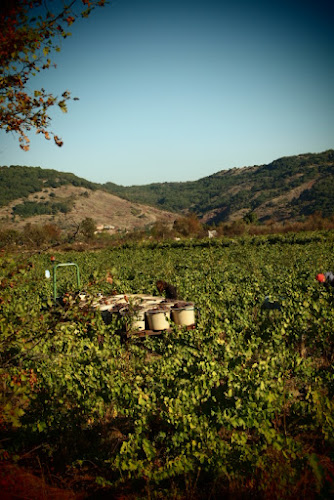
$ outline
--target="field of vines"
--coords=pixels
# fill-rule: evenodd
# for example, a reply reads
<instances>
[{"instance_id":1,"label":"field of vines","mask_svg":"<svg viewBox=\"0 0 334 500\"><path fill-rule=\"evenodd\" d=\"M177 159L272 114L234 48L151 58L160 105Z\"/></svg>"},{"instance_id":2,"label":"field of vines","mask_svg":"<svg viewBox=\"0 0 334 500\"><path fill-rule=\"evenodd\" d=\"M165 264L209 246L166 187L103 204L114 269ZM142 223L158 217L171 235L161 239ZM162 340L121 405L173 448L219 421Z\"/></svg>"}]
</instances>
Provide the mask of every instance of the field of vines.
<instances>
[{"instance_id":1,"label":"field of vines","mask_svg":"<svg viewBox=\"0 0 334 500\"><path fill-rule=\"evenodd\" d=\"M180 297L196 304L196 328L191 330L173 325L161 335L126 339L120 333L120 319L105 325L100 313L89 305L81 307L75 293L76 283L71 268L64 269L59 278L59 293L65 296L66 302L54 305L52 279L45 278L45 269L53 270L49 253L0 253L0 487L9 487L10 478L1 471L11 464L43 477L45 483L84 498L154 499L289 498L326 499L334 496L334 288L318 284L315 274L334 269L334 232L310 233L207 241L192 240L176 242L151 243L94 251L55 253L56 263L75 262L80 267L82 289L93 298L98 294L158 294L155 281L162 279L176 286Z\"/></svg>"}]
</instances>

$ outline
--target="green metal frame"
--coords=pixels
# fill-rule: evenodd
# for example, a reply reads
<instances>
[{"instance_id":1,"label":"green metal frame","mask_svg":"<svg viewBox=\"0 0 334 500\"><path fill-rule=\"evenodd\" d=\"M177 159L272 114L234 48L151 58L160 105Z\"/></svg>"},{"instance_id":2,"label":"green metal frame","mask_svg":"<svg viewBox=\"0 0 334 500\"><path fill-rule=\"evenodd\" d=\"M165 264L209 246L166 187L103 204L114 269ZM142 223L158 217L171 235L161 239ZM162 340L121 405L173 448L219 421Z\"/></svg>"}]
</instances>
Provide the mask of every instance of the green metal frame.
<instances>
[{"instance_id":1,"label":"green metal frame","mask_svg":"<svg viewBox=\"0 0 334 500\"><path fill-rule=\"evenodd\" d=\"M58 263L60 264L55 264L53 267L53 284L54 300L56 303L57 299L57 274L56 272L59 267L65 267L74 266L76 269L77 287L80 288L80 273L78 265L75 263Z\"/></svg>"}]
</instances>

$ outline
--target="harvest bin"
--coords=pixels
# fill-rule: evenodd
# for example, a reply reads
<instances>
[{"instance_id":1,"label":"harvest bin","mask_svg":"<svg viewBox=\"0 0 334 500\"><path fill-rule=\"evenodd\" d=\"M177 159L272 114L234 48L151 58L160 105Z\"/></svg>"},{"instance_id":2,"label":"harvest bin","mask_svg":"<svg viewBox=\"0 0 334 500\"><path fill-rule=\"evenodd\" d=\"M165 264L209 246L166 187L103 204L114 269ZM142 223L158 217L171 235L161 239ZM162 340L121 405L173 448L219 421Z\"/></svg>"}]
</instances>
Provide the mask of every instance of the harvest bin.
<instances>
[{"instance_id":1,"label":"harvest bin","mask_svg":"<svg viewBox=\"0 0 334 500\"><path fill-rule=\"evenodd\" d=\"M161 332L170 329L172 320L176 325L189 327L195 327L195 308L194 303L174 300L145 294L121 294L108 296L98 293L94 297L90 297L84 292L80 291L80 274L78 265L72 262L62 263L56 263L53 255L51 259L53 266L53 294L55 303L62 303L62 297L57 298L57 269L71 266L75 271L78 293L81 307L87 307L87 302L95 309L99 309L105 322L109 324L114 316L123 317L125 320L125 329L126 333L149 335L152 332Z\"/></svg>"},{"instance_id":2,"label":"harvest bin","mask_svg":"<svg viewBox=\"0 0 334 500\"><path fill-rule=\"evenodd\" d=\"M148 321L148 326L150 330L157 331L167 330L170 326L170 310L164 310L159 309L155 310L148 310L146 313L146 317Z\"/></svg>"},{"instance_id":3,"label":"harvest bin","mask_svg":"<svg viewBox=\"0 0 334 500\"><path fill-rule=\"evenodd\" d=\"M171 312L172 310L172 318L173 320L177 325L188 326L195 324L195 308L193 303L189 303L187 304L178 306L176 303L176 305L172 307Z\"/></svg>"},{"instance_id":4,"label":"harvest bin","mask_svg":"<svg viewBox=\"0 0 334 500\"><path fill-rule=\"evenodd\" d=\"M107 297L101 297L96 301L94 301L93 307L102 311L102 316L106 323L110 323L114 315L122 316L125 320L125 331L133 334L141 332L149 334L149 331L160 332L171 329L171 321L180 326L194 327L196 322L195 311L195 305L191 302L183 302L154 297L147 295L122 295Z\"/></svg>"}]
</instances>

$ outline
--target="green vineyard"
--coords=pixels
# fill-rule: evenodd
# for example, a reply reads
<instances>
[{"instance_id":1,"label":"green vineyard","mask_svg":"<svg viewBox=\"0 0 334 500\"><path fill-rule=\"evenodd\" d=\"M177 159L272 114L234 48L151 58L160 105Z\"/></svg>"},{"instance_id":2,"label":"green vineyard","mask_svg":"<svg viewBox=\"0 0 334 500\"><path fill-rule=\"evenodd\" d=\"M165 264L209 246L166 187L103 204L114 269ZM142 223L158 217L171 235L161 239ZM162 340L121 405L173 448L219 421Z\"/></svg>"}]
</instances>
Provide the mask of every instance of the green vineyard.
<instances>
[{"instance_id":1,"label":"green vineyard","mask_svg":"<svg viewBox=\"0 0 334 500\"><path fill-rule=\"evenodd\" d=\"M51 485L83 493L84 497L105 498L309 498L328 498L334 495L334 288L317 283L315 274L334 269L334 233L329 231L299 234L246 237L233 240L194 240L130 245L93 252L55 253L56 262L75 262L80 268L80 289L91 298L83 308L77 293L75 276L71 267L59 273L58 292L63 298L61 304L54 304L52 280L45 277L45 269L52 271L49 254L0 254L0 464L11 462L43 475ZM164 280L176 286L179 297L196 304L196 328L190 329L171 323L170 328L159 335L126 339L121 317L115 316L107 324L93 304L97 295L158 294L156 280ZM9 480L0 474L0 488Z\"/></svg>"}]
</instances>

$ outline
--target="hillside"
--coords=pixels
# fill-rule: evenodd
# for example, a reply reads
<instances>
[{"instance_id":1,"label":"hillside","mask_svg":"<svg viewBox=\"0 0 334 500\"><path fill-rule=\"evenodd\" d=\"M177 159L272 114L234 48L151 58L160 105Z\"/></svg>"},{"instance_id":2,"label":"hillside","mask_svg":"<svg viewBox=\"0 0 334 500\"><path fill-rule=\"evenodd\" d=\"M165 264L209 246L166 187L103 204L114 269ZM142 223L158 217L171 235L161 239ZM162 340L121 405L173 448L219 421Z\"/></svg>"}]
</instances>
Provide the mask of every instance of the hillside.
<instances>
[{"instance_id":1,"label":"hillside","mask_svg":"<svg viewBox=\"0 0 334 500\"><path fill-rule=\"evenodd\" d=\"M175 183L158 183L140 186L123 187L110 182L103 185L93 183L69 173L65 173L38 167L26 167L20 166L0 167L0 221L9 225L21 225L31 222L43 223L54 222L63 227L73 226L86 217L92 217L98 225L112 226L112 231L149 227L157 221L172 223L179 214L195 212L204 223L214 223L239 219L250 213L255 213L260 222L270 219L275 221L296 220L320 210L324 216L334 215L334 149L318 154L305 154L277 159L270 164L224 170L196 181Z\"/></svg>"},{"instance_id":2,"label":"hillside","mask_svg":"<svg viewBox=\"0 0 334 500\"><path fill-rule=\"evenodd\" d=\"M193 211L205 222L217 222L237 219L250 212L255 212L260 220L272 219L280 221L299 218L320 211L326 216L334 214L334 151L330 150L319 154L303 154L296 156L284 157L265 165L231 169L222 171L196 181L179 183L158 183L141 186L122 187L108 182L104 187L115 194L137 202L154 205L162 209L179 212Z\"/></svg>"},{"instance_id":3,"label":"hillside","mask_svg":"<svg viewBox=\"0 0 334 500\"><path fill-rule=\"evenodd\" d=\"M4 166L0 168L0 207L5 206L10 202L16 199L28 197L30 194L40 192L48 188L55 188L66 185L72 185L78 187L83 187L92 190L99 189L99 185L78 177L71 173L66 173L48 169L43 169L39 167L12 166L8 167Z\"/></svg>"},{"instance_id":4,"label":"hillside","mask_svg":"<svg viewBox=\"0 0 334 500\"><path fill-rule=\"evenodd\" d=\"M30 167L0 167L0 222L8 227L14 227L19 228L28 223L35 223L39 224L54 223L63 229L69 229L76 226L87 217L93 218L98 226L103 227L110 233L127 230L142 229L159 221L169 224L173 223L177 215L149 206L144 206L140 204L125 200L107 192L97 185L79 178L71 174L64 174L59 172Z\"/></svg>"}]
</instances>

